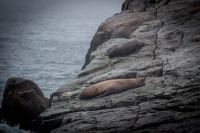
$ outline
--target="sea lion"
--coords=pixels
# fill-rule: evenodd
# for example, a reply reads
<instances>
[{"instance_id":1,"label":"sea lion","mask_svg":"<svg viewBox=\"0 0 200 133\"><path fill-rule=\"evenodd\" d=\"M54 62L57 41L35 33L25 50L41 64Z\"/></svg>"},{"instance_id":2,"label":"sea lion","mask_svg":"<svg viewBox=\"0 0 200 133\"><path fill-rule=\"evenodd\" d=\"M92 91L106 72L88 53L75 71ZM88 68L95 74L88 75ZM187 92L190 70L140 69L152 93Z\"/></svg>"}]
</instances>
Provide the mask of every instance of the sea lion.
<instances>
[{"instance_id":1,"label":"sea lion","mask_svg":"<svg viewBox=\"0 0 200 133\"><path fill-rule=\"evenodd\" d=\"M144 46L144 43L141 42L136 40L132 40L134 41L129 41L119 45L115 45L107 50L107 55L108 53L109 58L117 57L126 56L132 53L134 53L138 52L141 48L142 47Z\"/></svg>"},{"instance_id":2,"label":"sea lion","mask_svg":"<svg viewBox=\"0 0 200 133\"><path fill-rule=\"evenodd\" d=\"M144 84L145 86L145 78L137 77L139 78L129 79L117 79L104 81L93 85L89 87L85 87L80 93L79 95L79 99L84 99L97 98L107 96L113 94L115 94L120 93L129 89L131 89L143 86Z\"/></svg>"}]
</instances>

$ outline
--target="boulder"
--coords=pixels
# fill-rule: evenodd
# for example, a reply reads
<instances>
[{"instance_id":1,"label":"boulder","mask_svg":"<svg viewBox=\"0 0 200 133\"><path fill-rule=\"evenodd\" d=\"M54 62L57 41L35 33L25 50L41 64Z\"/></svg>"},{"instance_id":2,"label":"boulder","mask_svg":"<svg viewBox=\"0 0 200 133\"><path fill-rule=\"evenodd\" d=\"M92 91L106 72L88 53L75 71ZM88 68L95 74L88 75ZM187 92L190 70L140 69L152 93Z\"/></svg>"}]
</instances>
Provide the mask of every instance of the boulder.
<instances>
[{"instance_id":1,"label":"boulder","mask_svg":"<svg viewBox=\"0 0 200 133\"><path fill-rule=\"evenodd\" d=\"M19 123L20 124L20 128L29 129L31 125L31 121L35 119L39 116L39 114L46 110L48 107L49 102L47 98L45 98L41 90L38 86L37 84L30 80L19 78L14 78L14 77L8 79L6 85L3 97L2 106L2 116L6 121L12 125L14 124L14 125Z\"/></svg>"}]
</instances>

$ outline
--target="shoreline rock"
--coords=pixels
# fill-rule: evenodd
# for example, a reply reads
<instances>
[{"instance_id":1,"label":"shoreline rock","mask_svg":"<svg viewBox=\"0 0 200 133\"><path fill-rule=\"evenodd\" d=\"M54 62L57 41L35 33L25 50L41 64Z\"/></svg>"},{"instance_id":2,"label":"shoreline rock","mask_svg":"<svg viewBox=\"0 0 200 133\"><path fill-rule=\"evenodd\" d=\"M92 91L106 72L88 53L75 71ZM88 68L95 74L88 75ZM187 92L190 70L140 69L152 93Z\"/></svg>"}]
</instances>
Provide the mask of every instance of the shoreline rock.
<instances>
[{"instance_id":1,"label":"shoreline rock","mask_svg":"<svg viewBox=\"0 0 200 133\"><path fill-rule=\"evenodd\" d=\"M36 119L39 115L47 109L49 104L49 99L45 98L41 90L38 86L37 84L30 80L19 78L15 78L13 77L8 79L6 85L3 97L2 104L1 113L2 117L9 125L13 125L20 124L20 128L30 130L32 125L32 121Z\"/></svg>"}]
</instances>

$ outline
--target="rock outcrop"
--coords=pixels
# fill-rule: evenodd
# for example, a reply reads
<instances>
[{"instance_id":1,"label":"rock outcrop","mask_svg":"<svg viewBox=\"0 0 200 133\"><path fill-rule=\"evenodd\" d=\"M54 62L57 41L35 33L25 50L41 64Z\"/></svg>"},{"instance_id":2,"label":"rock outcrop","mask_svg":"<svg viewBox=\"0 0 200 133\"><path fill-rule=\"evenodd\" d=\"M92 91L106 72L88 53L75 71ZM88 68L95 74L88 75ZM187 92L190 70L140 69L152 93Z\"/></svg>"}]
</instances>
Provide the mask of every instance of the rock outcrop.
<instances>
[{"instance_id":1,"label":"rock outcrop","mask_svg":"<svg viewBox=\"0 0 200 133\"><path fill-rule=\"evenodd\" d=\"M36 119L42 112L48 108L49 104L49 99L45 98L40 88L33 81L25 79L19 78L9 78L7 81L3 97L1 113L2 113L3 120L4 119L9 123L13 125L18 124L20 124L20 128L29 129L30 129L32 125L32 121Z\"/></svg>"},{"instance_id":2,"label":"rock outcrop","mask_svg":"<svg viewBox=\"0 0 200 133\"><path fill-rule=\"evenodd\" d=\"M91 41L91 45L86 57L86 61L82 70L76 78L68 84L64 85L56 92L51 95L51 107L39 116L37 129L40 132L50 132L54 133L63 132L132 132L137 133L146 132L150 133L163 132L174 132L178 133L187 132L193 133L200 132L200 51L200 0L133 0L131 1L127 0L128 4L122 12L108 19L99 26L98 30ZM127 79L136 77L146 77L146 85L138 88L128 90L124 92L96 99L80 100L76 97L80 92L81 88L92 85L99 82L112 79ZM137 40L145 44L138 52L122 57L109 58L107 54L107 50L115 45L119 45L132 40Z\"/></svg>"}]
</instances>

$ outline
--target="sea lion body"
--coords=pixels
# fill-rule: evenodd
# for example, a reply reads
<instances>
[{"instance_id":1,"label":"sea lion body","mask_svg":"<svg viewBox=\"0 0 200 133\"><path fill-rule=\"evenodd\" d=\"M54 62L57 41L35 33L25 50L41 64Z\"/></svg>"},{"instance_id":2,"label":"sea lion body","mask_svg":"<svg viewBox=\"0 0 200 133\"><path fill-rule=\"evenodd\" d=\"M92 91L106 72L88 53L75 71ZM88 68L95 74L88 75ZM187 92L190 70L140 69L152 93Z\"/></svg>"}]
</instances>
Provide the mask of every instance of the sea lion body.
<instances>
[{"instance_id":1,"label":"sea lion body","mask_svg":"<svg viewBox=\"0 0 200 133\"><path fill-rule=\"evenodd\" d=\"M79 95L79 99L84 99L97 98L107 96L113 94L115 94L120 93L129 89L131 89L143 86L145 83L145 78L135 78L133 79L117 79L104 81L93 85L89 87L84 88Z\"/></svg>"},{"instance_id":2,"label":"sea lion body","mask_svg":"<svg viewBox=\"0 0 200 133\"><path fill-rule=\"evenodd\" d=\"M129 41L119 45L115 45L107 50L107 51L109 58L117 57L121 57L129 55L129 54L138 52L141 48L142 47L144 46L144 43L139 42L141 41L134 40L133 41Z\"/></svg>"}]
</instances>

